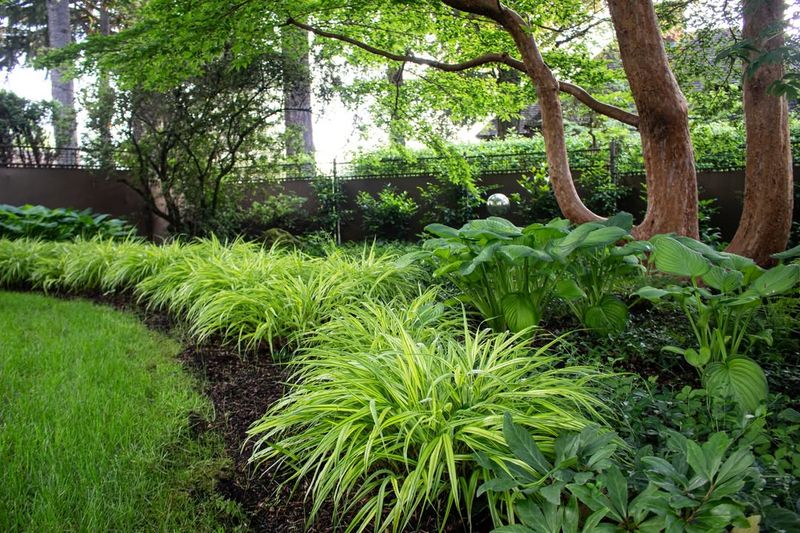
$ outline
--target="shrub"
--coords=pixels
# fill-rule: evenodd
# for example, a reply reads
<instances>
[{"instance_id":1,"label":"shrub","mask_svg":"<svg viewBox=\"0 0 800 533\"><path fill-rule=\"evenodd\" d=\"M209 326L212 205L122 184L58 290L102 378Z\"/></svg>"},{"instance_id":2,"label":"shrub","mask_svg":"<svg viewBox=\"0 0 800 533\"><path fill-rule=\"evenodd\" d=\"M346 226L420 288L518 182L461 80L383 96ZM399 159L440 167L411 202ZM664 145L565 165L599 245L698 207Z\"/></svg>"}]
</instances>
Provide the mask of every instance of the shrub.
<instances>
[{"instance_id":1,"label":"shrub","mask_svg":"<svg viewBox=\"0 0 800 533\"><path fill-rule=\"evenodd\" d=\"M364 229L367 235L385 239L408 240L412 236L409 234L412 217L416 214L418 207L415 201L405 191L398 193L391 186L387 186L379 193L377 198L362 190L358 193L356 201L362 211Z\"/></svg>"},{"instance_id":2,"label":"shrub","mask_svg":"<svg viewBox=\"0 0 800 533\"><path fill-rule=\"evenodd\" d=\"M81 211L63 208L51 209L41 206L25 205L21 207L16 207L8 205L0 205L0 238L38 238L48 240L67 240L79 237L89 238L94 236L107 237L127 237L135 233L135 229L120 219L113 219L104 214L93 215L90 209Z\"/></svg>"},{"instance_id":3,"label":"shrub","mask_svg":"<svg viewBox=\"0 0 800 533\"><path fill-rule=\"evenodd\" d=\"M446 311L431 292L411 301L400 300L389 306L370 301L339 309L339 316L314 331L309 347L293 360L296 370L291 391L248 430L256 442L252 462L290 468L296 485L306 481L313 504L308 518L312 521L325 501L332 498L338 516L353 516L347 530L403 531L425 510L435 510L442 525L453 511L472 516L477 488L485 473L475 460L476 451L493 457L508 456L502 449L503 413L508 412L533 433L545 453L552 453L554 437L564 429L578 430L598 415L599 402L593 397L590 384L597 374L585 367L559 367L560 359L552 353L556 340L535 350L523 341L524 334L493 334L487 330L471 332L462 316ZM452 333L454 325L460 324L462 333Z\"/></svg>"},{"instance_id":4,"label":"shrub","mask_svg":"<svg viewBox=\"0 0 800 533\"><path fill-rule=\"evenodd\" d=\"M296 234L302 233L309 227L308 215L303 208L308 199L291 192L268 196L261 202L255 201L241 214L241 232L245 237L262 239L267 230L277 228Z\"/></svg>"}]
</instances>

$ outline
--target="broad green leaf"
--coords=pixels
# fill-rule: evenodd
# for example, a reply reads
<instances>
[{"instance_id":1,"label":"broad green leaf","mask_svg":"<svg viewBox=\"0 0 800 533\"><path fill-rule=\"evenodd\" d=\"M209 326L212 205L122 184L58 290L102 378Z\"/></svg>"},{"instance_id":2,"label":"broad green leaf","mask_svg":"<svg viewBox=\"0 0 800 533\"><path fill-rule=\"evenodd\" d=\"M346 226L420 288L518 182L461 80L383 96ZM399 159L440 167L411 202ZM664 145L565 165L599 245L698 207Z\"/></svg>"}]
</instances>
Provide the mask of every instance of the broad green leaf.
<instances>
[{"instance_id":1,"label":"broad green leaf","mask_svg":"<svg viewBox=\"0 0 800 533\"><path fill-rule=\"evenodd\" d=\"M754 412L767 397L767 380L761 367L751 359L743 357L735 357L723 362L710 363L706 368L703 376L709 391L732 396L742 408L749 412Z\"/></svg>"},{"instance_id":2,"label":"broad green leaf","mask_svg":"<svg viewBox=\"0 0 800 533\"><path fill-rule=\"evenodd\" d=\"M607 226L614 226L619 227L629 232L633 227L633 216L629 212L622 211L606 219L603 224Z\"/></svg>"},{"instance_id":3,"label":"broad green leaf","mask_svg":"<svg viewBox=\"0 0 800 533\"><path fill-rule=\"evenodd\" d=\"M538 325L541 315L541 311L539 310L529 294L518 292L506 294L501 301L501 307L505 320L510 331L517 333L534 326Z\"/></svg>"},{"instance_id":4,"label":"broad green leaf","mask_svg":"<svg viewBox=\"0 0 800 533\"><path fill-rule=\"evenodd\" d=\"M535 249L527 246L521 245L510 244L508 245L503 245L498 249L498 253L502 255L512 262L516 262L521 259L530 258L540 261L548 262L552 262L552 257L544 251Z\"/></svg>"},{"instance_id":5,"label":"broad green leaf","mask_svg":"<svg viewBox=\"0 0 800 533\"><path fill-rule=\"evenodd\" d=\"M800 257L800 245L794 247L783 252L777 253L772 255L771 257L780 260L794 259Z\"/></svg>"},{"instance_id":6,"label":"broad green leaf","mask_svg":"<svg viewBox=\"0 0 800 533\"><path fill-rule=\"evenodd\" d=\"M634 294L640 297L654 302L659 301L665 296L671 293L665 290L649 286L645 286L637 290Z\"/></svg>"},{"instance_id":7,"label":"broad green leaf","mask_svg":"<svg viewBox=\"0 0 800 533\"><path fill-rule=\"evenodd\" d=\"M698 252L687 247L673 237L666 235L656 235L650 241L654 248L652 255L656 268L662 272L679 276L694 277L699 277L706 273L711 267L708 260Z\"/></svg>"},{"instance_id":8,"label":"broad green leaf","mask_svg":"<svg viewBox=\"0 0 800 533\"><path fill-rule=\"evenodd\" d=\"M633 254L642 254L652 252L652 246L647 241L633 241L625 244L626 245L614 247L611 251L611 255L618 256L625 256Z\"/></svg>"},{"instance_id":9,"label":"broad green leaf","mask_svg":"<svg viewBox=\"0 0 800 533\"><path fill-rule=\"evenodd\" d=\"M420 250L421 251L411 252L406 254L398 258L395 263L395 267L399 269L404 269L420 260L429 258L432 254L428 251Z\"/></svg>"},{"instance_id":10,"label":"broad green leaf","mask_svg":"<svg viewBox=\"0 0 800 533\"><path fill-rule=\"evenodd\" d=\"M617 242L623 238L629 235L627 231L616 226L610 226L597 229L591 232L578 244L577 248L598 247L603 247Z\"/></svg>"},{"instance_id":11,"label":"broad green leaf","mask_svg":"<svg viewBox=\"0 0 800 533\"><path fill-rule=\"evenodd\" d=\"M521 229L516 226L507 220L497 217L488 217L490 218L479 220L473 220L464 225L458 232L461 237L473 240L510 240L522 235Z\"/></svg>"},{"instance_id":12,"label":"broad green leaf","mask_svg":"<svg viewBox=\"0 0 800 533\"><path fill-rule=\"evenodd\" d=\"M587 297L585 293L574 280L569 278L563 278L557 282L555 291L557 295L565 300L573 300Z\"/></svg>"},{"instance_id":13,"label":"broad green leaf","mask_svg":"<svg viewBox=\"0 0 800 533\"><path fill-rule=\"evenodd\" d=\"M742 285L744 277L743 273L736 270L727 270L718 266L714 266L702 276L702 281L709 286L723 293L728 293L739 289Z\"/></svg>"},{"instance_id":14,"label":"broad green leaf","mask_svg":"<svg viewBox=\"0 0 800 533\"><path fill-rule=\"evenodd\" d=\"M540 451L535 441L528 431L522 426L513 422L511 415L505 412L503 423L503 434L507 444L514 455L519 459L523 461L535 471L540 474L544 474L552 468L552 465L548 462Z\"/></svg>"},{"instance_id":15,"label":"broad green leaf","mask_svg":"<svg viewBox=\"0 0 800 533\"><path fill-rule=\"evenodd\" d=\"M484 247L479 254L468 263L465 264L461 269L459 273L463 276L468 276L481 264L490 261L501 244L496 242Z\"/></svg>"},{"instance_id":16,"label":"broad green leaf","mask_svg":"<svg viewBox=\"0 0 800 533\"><path fill-rule=\"evenodd\" d=\"M686 349L683 354L687 362L691 365L697 368L702 368L708 363L711 357L711 351L706 345L697 350L690 348Z\"/></svg>"},{"instance_id":17,"label":"broad green leaf","mask_svg":"<svg viewBox=\"0 0 800 533\"><path fill-rule=\"evenodd\" d=\"M438 237L447 239L454 238L459 238L459 233L457 229L445 225L443 224L435 223L427 225L424 229L427 232Z\"/></svg>"},{"instance_id":18,"label":"broad green leaf","mask_svg":"<svg viewBox=\"0 0 800 533\"><path fill-rule=\"evenodd\" d=\"M584 315L584 325L600 334L619 333L625 330L628 319L628 310L626 305L616 297L612 295L604 295L600 301L594 306L588 308Z\"/></svg>"},{"instance_id":19,"label":"broad green leaf","mask_svg":"<svg viewBox=\"0 0 800 533\"><path fill-rule=\"evenodd\" d=\"M790 265L779 265L772 268L759 277L750 285L749 289L754 291L762 297L767 297L786 293L793 289L800 281L800 265L796 264Z\"/></svg>"}]
</instances>

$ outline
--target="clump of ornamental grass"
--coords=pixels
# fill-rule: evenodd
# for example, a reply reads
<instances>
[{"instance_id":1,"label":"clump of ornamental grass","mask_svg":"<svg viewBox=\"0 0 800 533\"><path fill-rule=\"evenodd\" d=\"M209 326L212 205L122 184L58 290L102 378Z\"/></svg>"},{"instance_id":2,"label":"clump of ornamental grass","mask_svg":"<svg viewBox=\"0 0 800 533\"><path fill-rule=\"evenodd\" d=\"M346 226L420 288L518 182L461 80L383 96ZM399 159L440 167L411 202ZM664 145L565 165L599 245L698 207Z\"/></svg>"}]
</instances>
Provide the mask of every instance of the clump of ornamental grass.
<instances>
[{"instance_id":1,"label":"clump of ornamental grass","mask_svg":"<svg viewBox=\"0 0 800 533\"><path fill-rule=\"evenodd\" d=\"M54 242L23 238L24 239L0 239L0 285L7 287L33 282L35 272L39 263L56 260L60 255L61 244Z\"/></svg>"},{"instance_id":2,"label":"clump of ornamental grass","mask_svg":"<svg viewBox=\"0 0 800 533\"><path fill-rule=\"evenodd\" d=\"M175 262L181 259L186 248L180 241L173 241L167 244L158 245L136 241L126 241L118 245L116 253L103 273L101 286L105 290L131 289L148 277L168 268Z\"/></svg>"},{"instance_id":3,"label":"clump of ornamental grass","mask_svg":"<svg viewBox=\"0 0 800 533\"><path fill-rule=\"evenodd\" d=\"M496 508L510 504L503 495L478 500L477 489L489 476L477 459L480 453L500 464L514 460L504 442L502 427L505 413L531 432L543 453L552 453L554 440L562 431L578 431L590 422L601 420L601 404L593 393L593 384L601 375L589 367L564 367L556 351L557 339L536 349L528 343L529 332L495 334L487 330L471 331L464 315L444 308L430 292L417 299L397 301L390 305L370 300L339 309L339 317L319 326L292 364L295 370L289 394L275 404L248 431L256 446L251 462L292 472L290 480L307 483L312 505L308 521L313 521L325 501L332 500L337 518L349 517L348 531L401 531L426 512L436 513L442 525L454 511L469 518L479 504Z\"/></svg>"}]
</instances>

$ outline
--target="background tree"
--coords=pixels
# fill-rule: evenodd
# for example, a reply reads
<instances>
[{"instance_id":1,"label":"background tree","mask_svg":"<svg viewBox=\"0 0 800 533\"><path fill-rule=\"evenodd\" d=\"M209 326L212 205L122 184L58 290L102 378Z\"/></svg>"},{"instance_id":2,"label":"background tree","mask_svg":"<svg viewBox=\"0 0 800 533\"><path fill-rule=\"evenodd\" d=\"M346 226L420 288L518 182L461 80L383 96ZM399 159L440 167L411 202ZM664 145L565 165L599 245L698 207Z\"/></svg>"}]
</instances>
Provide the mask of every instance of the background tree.
<instances>
[{"instance_id":1,"label":"background tree","mask_svg":"<svg viewBox=\"0 0 800 533\"><path fill-rule=\"evenodd\" d=\"M146 202L152 212L167 221L172 232L190 235L225 234L235 222L237 192L242 192L242 182L258 172L257 161L270 149L278 145L276 140L265 137L264 132L268 126L277 124L283 110L278 97L281 91L281 70L278 61L268 62L232 72L223 60L207 66L205 73L167 91L150 91L140 87L121 92L117 101L117 118L125 133L117 146L121 165L131 169L132 180L127 182Z\"/></svg>"}]
</instances>

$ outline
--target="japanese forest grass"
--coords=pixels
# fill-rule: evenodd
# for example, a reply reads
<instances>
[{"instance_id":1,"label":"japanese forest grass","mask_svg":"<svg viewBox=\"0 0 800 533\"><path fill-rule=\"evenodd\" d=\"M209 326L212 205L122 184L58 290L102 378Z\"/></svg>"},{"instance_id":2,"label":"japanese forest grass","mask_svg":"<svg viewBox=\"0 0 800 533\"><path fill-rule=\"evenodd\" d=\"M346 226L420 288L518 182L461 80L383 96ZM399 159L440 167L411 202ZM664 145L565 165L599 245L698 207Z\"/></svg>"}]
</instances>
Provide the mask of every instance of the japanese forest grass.
<instances>
[{"instance_id":1,"label":"japanese forest grass","mask_svg":"<svg viewBox=\"0 0 800 533\"><path fill-rule=\"evenodd\" d=\"M330 249L324 257L313 257L296 250L287 250L276 247L265 249L258 244L239 241L224 243L214 239L164 245L149 244L136 240L116 241L96 239L62 243L23 240L0 240L0 283L6 286L25 284L46 290L72 291L131 291L139 302L151 308L165 310L187 323L191 333L201 342L213 337L237 344L241 350L254 350L264 346L274 353L284 346L297 346L306 334L334 316L340 306L370 298L385 300L397 295L416 293L422 270L414 267L400 269L395 266L396 254L378 254L374 248L365 246L358 252Z\"/></svg>"},{"instance_id":2,"label":"japanese forest grass","mask_svg":"<svg viewBox=\"0 0 800 533\"><path fill-rule=\"evenodd\" d=\"M417 524L424 512L432 513L442 525L455 513L468 520L487 505L495 521L509 509L502 495L487 501L476 494L486 474L476 458L481 453L499 461L511 460L502 433L504 414L511 413L515 420L531 431L544 452L551 453L556 435L566 430L578 430L592 421L602 421L603 408L594 391L604 376L589 366L564 366L554 340L535 349L526 338L529 332L495 334L488 330L473 331L460 311L444 308L433 290L413 299L399 299L389 305L367 302L340 308L338 317L320 326L291 364L295 371L289 393L275 404L249 431L256 444L253 462L287 469L296 483L307 482L312 503L308 522L312 522L325 501L332 500L338 517L346 522L348 531L400 531Z\"/></svg>"},{"instance_id":3,"label":"japanese forest grass","mask_svg":"<svg viewBox=\"0 0 800 533\"><path fill-rule=\"evenodd\" d=\"M210 416L210 406L174 358L179 345L146 329L135 317L80 301L61 301L39 295L0 292L0 497L0 531L170 531L213 530L232 525L226 510L239 514L235 505L213 494L214 478L226 462L222 441L210 434L192 438L189 429L189 413Z\"/></svg>"}]
</instances>

